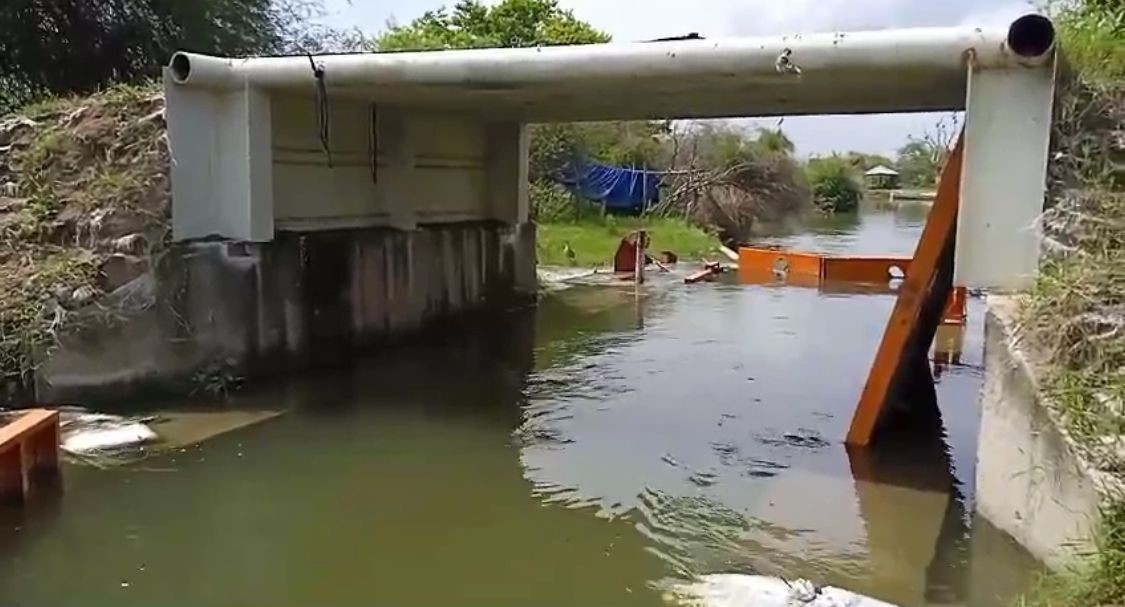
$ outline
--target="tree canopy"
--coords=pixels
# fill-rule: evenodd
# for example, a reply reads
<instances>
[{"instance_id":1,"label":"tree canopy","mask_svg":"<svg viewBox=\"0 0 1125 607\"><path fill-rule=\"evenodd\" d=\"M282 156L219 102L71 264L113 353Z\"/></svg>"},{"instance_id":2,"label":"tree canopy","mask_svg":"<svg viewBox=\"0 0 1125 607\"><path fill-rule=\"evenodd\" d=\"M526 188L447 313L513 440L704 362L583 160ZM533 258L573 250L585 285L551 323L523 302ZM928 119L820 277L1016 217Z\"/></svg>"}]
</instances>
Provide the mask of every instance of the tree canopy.
<instances>
[{"instance_id":1,"label":"tree canopy","mask_svg":"<svg viewBox=\"0 0 1125 607\"><path fill-rule=\"evenodd\" d=\"M503 47L524 47L609 42L609 35L574 17L571 11L562 9L556 0L504 0L494 6L488 6L477 0L460 0L451 10L444 8L428 12L406 25L394 25L373 40L371 46L380 51L425 50Z\"/></svg>"},{"instance_id":2,"label":"tree canopy","mask_svg":"<svg viewBox=\"0 0 1125 607\"><path fill-rule=\"evenodd\" d=\"M41 95L90 92L111 83L134 82L156 76L173 52L180 49L231 56L302 50L327 32L308 21L320 8L319 0L1 0L0 5L0 113Z\"/></svg>"},{"instance_id":3,"label":"tree canopy","mask_svg":"<svg viewBox=\"0 0 1125 607\"><path fill-rule=\"evenodd\" d=\"M932 145L921 139L911 138L905 145L898 150L898 159L896 163L902 184L911 187L928 187L933 185L936 180L940 157Z\"/></svg>"}]
</instances>

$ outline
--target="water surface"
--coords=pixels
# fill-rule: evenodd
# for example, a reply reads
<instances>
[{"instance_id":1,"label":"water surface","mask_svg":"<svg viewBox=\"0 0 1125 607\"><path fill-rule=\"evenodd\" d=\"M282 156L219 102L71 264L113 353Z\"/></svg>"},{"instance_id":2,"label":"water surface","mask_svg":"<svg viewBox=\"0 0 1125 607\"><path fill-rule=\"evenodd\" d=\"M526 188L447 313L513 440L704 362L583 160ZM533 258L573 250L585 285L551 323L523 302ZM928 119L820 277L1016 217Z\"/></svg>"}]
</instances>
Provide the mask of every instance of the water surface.
<instances>
[{"instance_id":1,"label":"water surface","mask_svg":"<svg viewBox=\"0 0 1125 607\"><path fill-rule=\"evenodd\" d=\"M1002 605L1023 586L1032 564L1010 540L971 515L981 356L981 304L972 300L959 363L943 369L937 384L941 424L874 452L849 452L841 442L893 301L892 296L823 293L809 289L723 283L692 285L656 276L640 295L628 286L575 287L471 330L358 360L348 369L283 380L245 392L227 406L245 409L287 409L287 414L196 446L117 469L66 468L63 492L29 510L0 512L0 605L661 605L661 584L698 574L732 572L808 577L907 605ZM909 209L841 219L768 242L827 252L910 254L925 210Z\"/></svg>"}]
</instances>

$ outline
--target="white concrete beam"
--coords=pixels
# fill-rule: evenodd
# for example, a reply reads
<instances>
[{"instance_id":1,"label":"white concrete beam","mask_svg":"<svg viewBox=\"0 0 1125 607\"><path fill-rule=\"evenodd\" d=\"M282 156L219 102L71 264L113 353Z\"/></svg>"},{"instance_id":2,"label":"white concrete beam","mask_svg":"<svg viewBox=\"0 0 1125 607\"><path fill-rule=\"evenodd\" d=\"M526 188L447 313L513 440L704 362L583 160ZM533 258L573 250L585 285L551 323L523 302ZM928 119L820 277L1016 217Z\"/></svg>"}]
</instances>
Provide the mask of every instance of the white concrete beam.
<instances>
[{"instance_id":1,"label":"white concrete beam","mask_svg":"<svg viewBox=\"0 0 1125 607\"><path fill-rule=\"evenodd\" d=\"M998 70L971 66L964 131L965 138L957 233L955 285L1011 291L1024 289L1031 285L1037 273L1040 251L1040 236L1037 225L1044 206L1055 80L1053 65L1046 69Z\"/></svg>"},{"instance_id":2,"label":"white concrete beam","mask_svg":"<svg viewBox=\"0 0 1125 607\"><path fill-rule=\"evenodd\" d=\"M270 100L265 92L249 86L233 91L183 88L167 86L166 111L172 163L171 174L173 197L173 237L177 240L197 239L219 236L248 241L267 241L273 239L272 135L270 121Z\"/></svg>"},{"instance_id":3,"label":"white concrete beam","mask_svg":"<svg viewBox=\"0 0 1125 607\"><path fill-rule=\"evenodd\" d=\"M960 27L825 33L789 36L511 49L486 49L433 52L376 53L318 56L329 95L421 108L477 113L501 120L550 121L658 117L747 116L793 114L902 112L963 109L965 101L966 57L971 53L981 67L1008 69L1042 60L1039 55L1017 52L1010 42L1009 29ZM226 59L179 52L169 65L174 83L182 86L221 89L237 88L248 82L271 90L314 91L315 79L307 57Z\"/></svg>"}]
</instances>

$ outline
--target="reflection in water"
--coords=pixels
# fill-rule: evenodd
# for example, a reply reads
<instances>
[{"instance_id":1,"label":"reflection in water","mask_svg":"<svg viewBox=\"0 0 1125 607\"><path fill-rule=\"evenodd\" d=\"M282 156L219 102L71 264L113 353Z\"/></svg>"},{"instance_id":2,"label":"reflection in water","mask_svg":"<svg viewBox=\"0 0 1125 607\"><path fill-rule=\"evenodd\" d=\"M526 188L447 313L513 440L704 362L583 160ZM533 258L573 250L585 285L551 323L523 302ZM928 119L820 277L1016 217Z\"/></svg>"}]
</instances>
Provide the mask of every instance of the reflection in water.
<instances>
[{"instance_id":1,"label":"reflection in water","mask_svg":"<svg viewBox=\"0 0 1125 607\"><path fill-rule=\"evenodd\" d=\"M289 408L289 414L191 448L116 470L68 468L56 511L36 508L22 517L0 512L0 603L44 605L356 605L660 605L660 581L722 571L803 577L907 605L940 604L998 605L1020 588L1027 563L1003 536L971 520L982 309L973 300L960 364L948 367L935 390L941 409L899 444L861 453L848 453L841 441L892 302L891 295L721 284L687 286L657 273L639 295L630 287L573 288L460 337L449 336L354 363L355 367L257 389L234 400L234 409ZM803 236L811 249L863 253L908 253L921 223L887 213L853 218L854 224Z\"/></svg>"}]
</instances>

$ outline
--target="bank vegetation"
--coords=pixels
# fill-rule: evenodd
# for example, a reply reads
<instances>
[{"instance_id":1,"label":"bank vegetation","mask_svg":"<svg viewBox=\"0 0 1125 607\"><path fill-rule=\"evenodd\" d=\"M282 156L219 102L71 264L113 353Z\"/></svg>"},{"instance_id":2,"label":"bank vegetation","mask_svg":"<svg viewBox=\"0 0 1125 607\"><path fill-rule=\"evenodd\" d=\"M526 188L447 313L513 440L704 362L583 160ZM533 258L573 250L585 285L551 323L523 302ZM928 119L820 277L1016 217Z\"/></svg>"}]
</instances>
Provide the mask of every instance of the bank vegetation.
<instances>
[{"instance_id":1,"label":"bank vegetation","mask_svg":"<svg viewBox=\"0 0 1125 607\"><path fill-rule=\"evenodd\" d=\"M1086 458L1102 472L1125 482L1125 6L1115 0L1090 0L1055 7L1065 56L1071 69L1058 98L1051 164L1049 203L1041 221L1045 244L1040 277L1032 292L1025 298L1022 312L1023 338L1032 351L1048 398ZM1070 569L1049 575L1022 604L1049 607L1125 605L1125 496L1110 488L1093 552Z\"/></svg>"}]
</instances>

